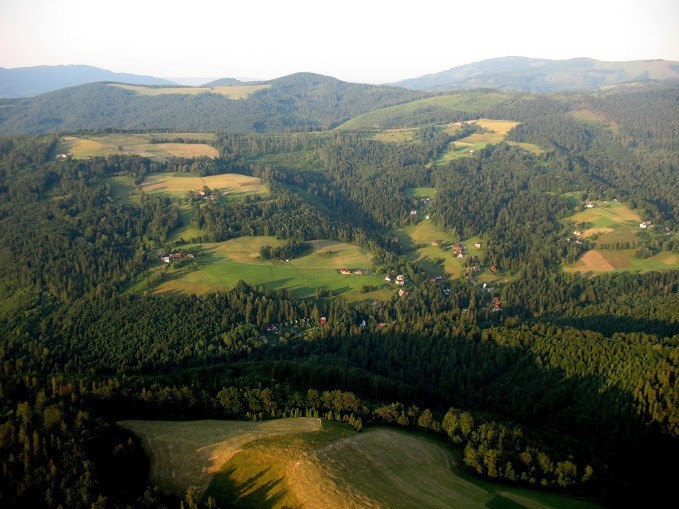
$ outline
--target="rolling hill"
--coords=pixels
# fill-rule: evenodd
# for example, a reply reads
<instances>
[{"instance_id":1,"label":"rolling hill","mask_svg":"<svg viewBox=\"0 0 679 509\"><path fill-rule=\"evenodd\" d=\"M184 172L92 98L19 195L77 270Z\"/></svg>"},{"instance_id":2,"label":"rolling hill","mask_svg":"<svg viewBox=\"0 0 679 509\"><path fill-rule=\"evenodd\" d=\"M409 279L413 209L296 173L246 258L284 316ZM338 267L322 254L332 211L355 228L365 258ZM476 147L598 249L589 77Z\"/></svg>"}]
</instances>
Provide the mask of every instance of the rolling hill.
<instances>
[{"instance_id":1,"label":"rolling hill","mask_svg":"<svg viewBox=\"0 0 679 509\"><path fill-rule=\"evenodd\" d=\"M481 61L460 66L444 71L393 83L393 85L416 90L445 91L481 88L489 88L535 92L547 92L595 88L630 81L679 79L679 62L660 60L653 60L618 62L608 62L585 58L561 60L536 59L524 57L509 56Z\"/></svg>"},{"instance_id":2,"label":"rolling hill","mask_svg":"<svg viewBox=\"0 0 679 509\"><path fill-rule=\"evenodd\" d=\"M63 131L113 129L166 129L194 131L230 130L236 132L261 132L331 128L374 108L397 104L423 97L423 93L392 87L348 83L329 77L308 73L299 73L265 82L247 84L260 89L243 99L230 98L221 87L213 91L207 86L198 91L188 87L158 89L149 87L146 94L143 87L122 87L106 82L93 83L59 90L33 98L0 100L0 132L18 134Z\"/></svg>"},{"instance_id":3,"label":"rolling hill","mask_svg":"<svg viewBox=\"0 0 679 509\"><path fill-rule=\"evenodd\" d=\"M125 73L117 73L91 66L83 65L60 65L56 66L42 66L18 68L0 68L0 97L7 98L29 97L68 87L101 81L109 81L145 85L175 85L172 81L150 76Z\"/></svg>"}]
</instances>

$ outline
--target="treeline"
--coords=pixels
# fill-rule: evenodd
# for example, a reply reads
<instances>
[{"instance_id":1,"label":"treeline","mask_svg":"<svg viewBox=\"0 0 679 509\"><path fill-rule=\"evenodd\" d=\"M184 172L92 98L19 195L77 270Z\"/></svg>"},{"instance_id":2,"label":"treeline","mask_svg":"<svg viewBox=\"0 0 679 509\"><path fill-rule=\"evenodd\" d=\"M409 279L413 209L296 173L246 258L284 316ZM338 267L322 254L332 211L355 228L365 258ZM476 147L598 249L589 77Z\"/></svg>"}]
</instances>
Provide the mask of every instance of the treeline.
<instances>
[{"instance_id":1,"label":"treeline","mask_svg":"<svg viewBox=\"0 0 679 509\"><path fill-rule=\"evenodd\" d=\"M311 248L311 244L306 242L301 242L294 239L286 243L283 246L273 247L269 245L265 245L260 248L260 255L264 260L277 259L284 260L295 258Z\"/></svg>"}]
</instances>

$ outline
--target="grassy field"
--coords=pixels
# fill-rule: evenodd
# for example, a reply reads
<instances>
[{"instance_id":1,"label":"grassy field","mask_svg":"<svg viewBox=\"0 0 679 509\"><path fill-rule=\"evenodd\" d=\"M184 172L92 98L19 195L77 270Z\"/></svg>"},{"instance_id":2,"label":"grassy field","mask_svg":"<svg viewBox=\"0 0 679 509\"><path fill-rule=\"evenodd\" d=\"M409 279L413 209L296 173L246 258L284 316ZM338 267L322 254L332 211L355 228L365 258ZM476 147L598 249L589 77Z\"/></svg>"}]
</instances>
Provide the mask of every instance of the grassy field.
<instances>
[{"instance_id":1,"label":"grassy field","mask_svg":"<svg viewBox=\"0 0 679 509\"><path fill-rule=\"evenodd\" d=\"M168 269L163 281L154 290L158 293L177 292L199 294L231 288L240 280L269 289L290 288L298 297L314 296L316 289L328 290L350 301L369 299L386 299L396 290L383 281L383 276L374 275L341 275L338 270L345 267L352 269L368 269L372 267L372 257L367 251L355 245L325 240L311 241L312 250L303 256L287 261L260 259L259 252L263 245L280 246L285 242L272 237L242 237L225 242L187 246L187 250L195 251L200 269L192 271ZM367 293L361 292L364 285L377 286L378 290Z\"/></svg>"},{"instance_id":2,"label":"grassy field","mask_svg":"<svg viewBox=\"0 0 679 509\"><path fill-rule=\"evenodd\" d=\"M396 127L407 128L414 126L413 122L419 120L419 124L430 123L430 118L439 117L446 114L454 114L460 112L477 112L500 104L509 99L510 95L499 92L487 93L472 91L433 97L410 102L405 104L376 109L356 117L341 125L336 129L345 130L368 130L391 129Z\"/></svg>"},{"instance_id":3,"label":"grassy field","mask_svg":"<svg viewBox=\"0 0 679 509\"><path fill-rule=\"evenodd\" d=\"M401 508L424 507L517 508L588 508L596 505L548 493L484 482L473 478L460 467L460 453L434 438L388 428L370 428L358 434L344 424L305 418L261 422L207 421L179 422L157 421L126 421L118 423L139 435L151 459L152 480L165 490L182 494L191 486L205 497L212 496L218 504L226 504L230 507L276 508L291 507L386 507Z\"/></svg>"},{"instance_id":4,"label":"grassy field","mask_svg":"<svg viewBox=\"0 0 679 509\"><path fill-rule=\"evenodd\" d=\"M373 134L372 139L383 142L409 143L420 142L414 138L414 134L417 132L418 128L401 128L399 129L386 129Z\"/></svg>"},{"instance_id":5,"label":"grassy field","mask_svg":"<svg viewBox=\"0 0 679 509\"><path fill-rule=\"evenodd\" d=\"M56 153L66 153L77 159L91 157L115 155L136 155L161 160L165 160L175 157L193 158L198 157L208 157L213 158L219 155L216 148L201 141L212 141L216 136L212 133L146 133L144 134L114 134L83 136L65 136L60 139L56 149ZM181 138L189 142L181 143L149 143L154 138L170 139Z\"/></svg>"},{"instance_id":6,"label":"grassy field","mask_svg":"<svg viewBox=\"0 0 679 509\"><path fill-rule=\"evenodd\" d=\"M259 178L238 174L222 174L203 177L193 174L158 173L149 176L140 184L145 193L160 193L176 197L184 197L187 192L199 190L206 186L213 190L218 188L220 192L226 192L228 196L242 196L248 194L254 194L265 195L269 193L267 187Z\"/></svg>"},{"instance_id":7,"label":"grassy field","mask_svg":"<svg viewBox=\"0 0 679 509\"><path fill-rule=\"evenodd\" d=\"M452 160L462 157L469 157L475 152L484 148L490 144L498 144L505 140L508 132L519 124L519 122L505 120L483 119L466 122L471 123L481 126L486 132L475 133L451 143L448 151L439 158L437 164L445 164ZM512 143L516 146L519 146L534 153L541 153L541 149L535 145L524 143Z\"/></svg>"},{"instance_id":8,"label":"grassy field","mask_svg":"<svg viewBox=\"0 0 679 509\"><path fill-rule=\"evenodd\" d=\"M130 176L116 176L105 179L110 187L112 196L115 202L125 204L139 204L141 200L141 193L137 186L135 185L134 178Z\"/></svg>"},{"instance_id":9,"label":"grassy field","mask_svg":"<svg viewBox=\"0 0 679 509\"><path fill-rule=\"evenodd\" d=\"M267 84L253 85L237 85L210 87L165 87L134 85L110 84L113 86L134 92L140 95L149 96L155 96L172 94L175 95L195 95L207 93L222 95L230 99L237 100L247 99L249 96L258 91L270 88L272 86Z\"/></svg>"},{"instance_id":10,"label":"grassy field","mask_svg":"<svg viewBox=\"0 0 679 509\"><path fill-rule=\"evenodd\" d=\"M592 242L597 246L619 243L631 243L639 240L638 234L642 231L639 227L642 218L625 203L613 202L595 202L595 208L588 208L569 217L565 221L580 226L581 237ZM574 263L563 267L566 272L596 273L618 271L634 271L643 272L656 270L679 269L679 256L670 252L662 252L648 258L642 259L634 257L634 249L615 249L595 247L585 253Z\"/></svg>"},{"instance_id":11,"label":"grassy field","mask_svg":"<svg viewBox=\"0 0 679 509\"><path fill-rule=\"evenodd\" d=\"M451 232L429 220L424 220L414 225L410 225L398 231L399 242L406 251L406 255L409 260L416 263L431 275L458 277L464 273L464 263L469 256L481 256L484 252L484 247L476 248L475 244L481 240L476 237L465 239L464 243L466 254L464 259L458 259L452 249L452 244L457 243L459 239ZM500 280L504 276L485 270L475 276L476 281L489 283ZM435 240L440 241L438 246L432 245Z\"/></svg>"},{"instance_id":12,"label":"grassy field","mask_svg":"<svg viewBox=\"0 0 679 509\"><path fill-rule=\"evenodd\" d=\"M139 437L151 460L151 481L168 491L183 494L189 487L193 487L198 494L202 494L208 486L212 478L247 443L267 437L297 433L312 432L320 429L320 419L296 418L262 422L222 421L209 420L199 421L122 421L118 423L121 427L129 429Z\"/></svg>"},{"instance_id":13,"label":"grassy field","mask_svg":"<svg viewBox=\"0 0 679 509\"><path fill-rule=\"evenodd\" d=\"M435 188L431 187L418 187L414 188L407 188L405 192L407 196L414 198L428 198L433 199L436 193Z\"/></svg>"}]
</instances>

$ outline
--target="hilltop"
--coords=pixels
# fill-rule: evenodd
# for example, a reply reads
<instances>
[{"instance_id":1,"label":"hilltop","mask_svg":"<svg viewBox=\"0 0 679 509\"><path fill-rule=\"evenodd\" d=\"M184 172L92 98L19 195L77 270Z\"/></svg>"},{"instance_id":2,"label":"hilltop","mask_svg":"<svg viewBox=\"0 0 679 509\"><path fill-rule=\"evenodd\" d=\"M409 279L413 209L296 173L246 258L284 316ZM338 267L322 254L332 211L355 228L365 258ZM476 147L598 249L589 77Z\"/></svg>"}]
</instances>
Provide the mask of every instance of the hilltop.
<instances>
[{"instance_id":1,"label":"hilltop","mask_svg":"<svg viewBox=\"0 0 679 509\"><path fill-rule=\"evenodd\" d=\"M537 59L518 56L509 56L485 60L456 67L443 71L397 82L392 85L417 90L444 91L486 88L535 92L547 92L588 89L617 84L630 81L655 80L679 80L679 62L660 60L652 60L617 62L609 62L586 58L579 58L564 60Z\"/></svg>"}]
</instances>

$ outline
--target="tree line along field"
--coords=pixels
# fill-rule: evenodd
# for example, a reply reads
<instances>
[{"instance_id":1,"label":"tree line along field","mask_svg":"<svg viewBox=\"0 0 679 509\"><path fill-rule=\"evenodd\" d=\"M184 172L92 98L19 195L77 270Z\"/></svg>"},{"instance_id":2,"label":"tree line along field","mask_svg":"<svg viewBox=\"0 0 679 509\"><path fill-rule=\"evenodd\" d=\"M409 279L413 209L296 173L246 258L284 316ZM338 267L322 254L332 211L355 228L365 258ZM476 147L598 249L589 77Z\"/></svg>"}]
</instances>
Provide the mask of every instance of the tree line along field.
<instances>
[{"instance_id":1,"label":"tree line along field","mask_svg":"<svg viewBox=\"0 0 679 509\"><path fill-rule=\"evenodd\" d=\"M56 147L55 154L68 154L77 159L92 157L116 155L134 155L159 160L167 160L171 158L188 158L205 157L214 158L219 155L218 150L209 144L215 140L214 133L128 133L124 134L84 135L70 135L62 137ZM181 138L184 142L151 142L158 139L171 140Z\"/></svg>"},{"instance_id":2,"label":"tree line along field","mask_svg":"<svg viewBox=\"0 0 679 509\"><path fill-rule=\"evenodd\" d=\"M420 434L382 427L372 427L358 434L345 424L302 417L259 422L223 421L123 421L118 423L138 435L151 460L151 479L162 489L182 495L191 487L198 498L212 497L216 502L235 507L325 507L381 507L406 508L415 507L574 508L594 508L595 504L539 491L493 484L472 478L461 469L459 455L436 439Z\"/></svg>"},{"instance_id":3,"label":"tree line along field","mask_svg":"<svg viewBox=\"0 0 679 509\"><path fill-rule=\"evenodd\" d=\"M112 86L131 91L137 94L145 96L174 95L188 95L211 94L221 95L233 100L244 100L256 92L270 88L271 84L232 85L209 87L184 87L180 86L174 87L150 86L135 85L111 84Z\"/></svg>"},{"instance_id":4,"label":"tree line along field","mask_svg":"<svg viewBox=\"0 0 679 509\"><path fill-rule=\"evenodd\" d=\"M195 253L196 267L189 266L176 269L172 266L157 266L151 270L151 278L155 274L159 282L152 290L156 293L167 293L180 292L190 294L200 294L232 288L241 280L254 285L269 289L288 288L298 297L309 297L315 295L317 289L339 295L348 301L382 298L388 298L395 290L384 281L384 275L368 274L359 275L355 274L345 275L340 274L341 268L370 270L373 264L371 255L363 249L352 244L326 240L310 241L311 251L297 258L287 260L263 260L260 255L260 250L265 244L277 248L285 243L273 237L260 236L256 237L242 237L218 243L205 243L197 245L184 245L181 249ZM364 285L378 289L367 292L363 292ZM157 276L162 271L162 278Z\"/></svg>"}]
</instances>

